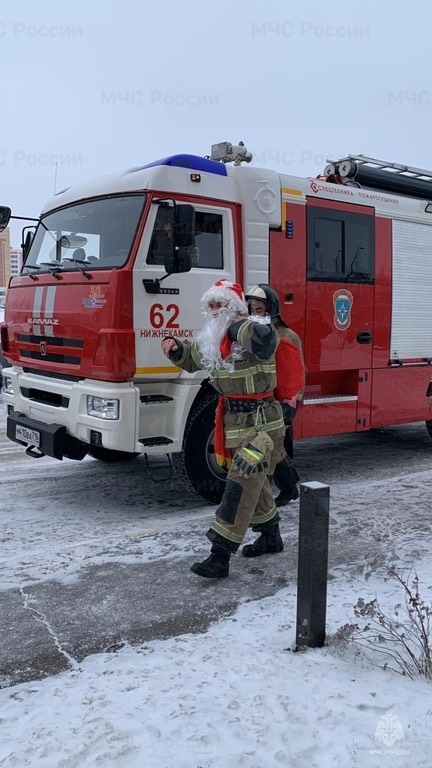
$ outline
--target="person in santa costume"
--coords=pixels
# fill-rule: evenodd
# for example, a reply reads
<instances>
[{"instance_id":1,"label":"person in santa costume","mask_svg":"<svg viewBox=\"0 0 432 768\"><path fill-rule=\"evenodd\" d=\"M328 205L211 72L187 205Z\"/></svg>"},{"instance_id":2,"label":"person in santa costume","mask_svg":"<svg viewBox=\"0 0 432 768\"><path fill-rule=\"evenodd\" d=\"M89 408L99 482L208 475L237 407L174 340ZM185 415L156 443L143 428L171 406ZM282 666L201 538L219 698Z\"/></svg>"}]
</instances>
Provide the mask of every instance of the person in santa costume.
<instances>
[{"instance_id":1,"label":"person in santa costume","mask_svg":"<svg viewBox=\"0 0 432 768\"><path fill-rule=\"evenodd\" d=\"M193 573L208 578L222 578L228 576L230 556L238 550L249 527L261 534L254 543L243 547L242 554L249 558L282 551L284 546L279 529L279 517L268 478L285 455L284 442L285 428L280 404L275 397L276 375L275 353L278 343L278 335L273 325L260 319L248 317L248 309L241 286L226 279L218 280L203 296L201 302L205 320L202 328L193 342L180 340L174 337L164 339L161 344L164 354L178 366L190 372L204 369L208 371L210 382L220 395L215 418L215 451L218 462L228 470L225 491L207 535L212 544L210 556L202 562L194 563L191 568Z\"/></svg>"}]
</instances>

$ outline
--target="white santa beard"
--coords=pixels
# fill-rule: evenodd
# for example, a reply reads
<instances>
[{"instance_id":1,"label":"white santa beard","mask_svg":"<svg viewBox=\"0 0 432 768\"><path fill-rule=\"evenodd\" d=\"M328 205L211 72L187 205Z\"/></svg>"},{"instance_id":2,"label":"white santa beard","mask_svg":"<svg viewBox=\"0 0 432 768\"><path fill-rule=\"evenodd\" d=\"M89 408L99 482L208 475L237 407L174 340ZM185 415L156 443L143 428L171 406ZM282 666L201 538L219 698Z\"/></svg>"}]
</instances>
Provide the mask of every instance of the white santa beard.
<instances>
[{"instance_id":1,"label":"white santa beard","mask_svg":"<svg viewBox=\"0 0 432 768\"><path fill-rule=\"evenodd\" d=\"M226 363L222 358L220 350L220 344L230 326L237 315L237 311L231 311L224 308L215 313L207 312L204 314L206 319L204 325L197 335L196 340L199 351L202 359L203 367L208 370L219 369L223 367L232 367L232 363Z\"/></svg>"}]
</instances>

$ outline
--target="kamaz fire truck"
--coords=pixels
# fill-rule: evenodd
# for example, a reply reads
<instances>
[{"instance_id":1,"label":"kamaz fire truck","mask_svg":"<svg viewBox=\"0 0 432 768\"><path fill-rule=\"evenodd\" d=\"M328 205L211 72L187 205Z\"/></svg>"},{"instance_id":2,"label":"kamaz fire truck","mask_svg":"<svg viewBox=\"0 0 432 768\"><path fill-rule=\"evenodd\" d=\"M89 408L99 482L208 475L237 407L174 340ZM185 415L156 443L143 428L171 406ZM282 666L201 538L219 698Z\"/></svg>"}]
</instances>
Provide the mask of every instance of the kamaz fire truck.
<instances>
[{"instance_id":1,"label":"kamaz fire truck","mask_svg":"<svg viewBox=\"0 0 432 768\"><path fill-rule=\"evenodd\" d=\"M303 338L307 374L304 398L295 422L296 439L366 430L424 420L432 436L432 423L426 393L432 367L432 172L357 155L330 162L317 178L299 178L250 165L251 155L243 144L214 144L211 156L175 155L58 192L47 204L35 226L23 229L23 266L20 275L11 278L7 293L5 321L1 327L2 350L11 366L3 370L3 396L7 408L7 437L25 446L28 455L82 460L87 455L106 462L166 454L182 478L208 501L218 501L225 482L213 455L213 426L216 396L205 373L190 374L169 363L161 352L161 340L168 336L192 340L202 322L200 297L215 280L225 277L246 286L268 281L279 293L284 320ZM3 229L12 211L4 206L0 211Z\"/></svg>"}]
</instances>

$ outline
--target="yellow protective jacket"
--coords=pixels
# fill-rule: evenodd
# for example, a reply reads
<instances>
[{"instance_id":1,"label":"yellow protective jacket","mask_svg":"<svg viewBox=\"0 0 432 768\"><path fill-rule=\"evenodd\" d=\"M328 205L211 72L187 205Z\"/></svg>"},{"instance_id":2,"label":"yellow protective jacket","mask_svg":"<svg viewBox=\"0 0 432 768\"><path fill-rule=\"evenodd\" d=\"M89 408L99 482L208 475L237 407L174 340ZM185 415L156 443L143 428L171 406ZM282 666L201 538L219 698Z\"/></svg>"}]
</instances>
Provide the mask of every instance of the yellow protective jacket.
<instances>
[{"instance_id":1,"label":"yellow protective jacket","mask_svg":"<svg viewBox=\"0 0 432 768\"><path fill-rule=\"evenodd\" d=\"M267 325L252 322L249 318L233 324L228 331L229 338L239 343L244 351L243 360L233 361L234 370L230 371L223 367L213 370L210 374L210 383L222 396L264 394L272 392L276 386L275 350L279 342L277 333L271 324ZM255 425L258 412L231 412L226 410L224 414L225 446L230 449L236 448L243 444L245 436ZM264 409L265 427L275 444L275 451L279 458L285 430L281 407L278 401L272 396L265 403ZM175 339L179 349L170 353L170 358L175 364L192 373L203 368L201 357L196 342L182 341Z\"/></svg>"}]
</instances>

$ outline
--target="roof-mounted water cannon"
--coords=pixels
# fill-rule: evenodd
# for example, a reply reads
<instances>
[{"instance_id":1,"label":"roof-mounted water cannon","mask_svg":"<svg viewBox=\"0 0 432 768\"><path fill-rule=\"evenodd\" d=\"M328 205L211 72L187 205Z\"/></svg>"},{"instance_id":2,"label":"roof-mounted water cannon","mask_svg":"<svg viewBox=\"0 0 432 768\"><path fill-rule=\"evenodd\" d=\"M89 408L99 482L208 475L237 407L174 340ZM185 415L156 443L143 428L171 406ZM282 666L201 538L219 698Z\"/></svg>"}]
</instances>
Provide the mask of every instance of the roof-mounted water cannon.
<instances>
[{"instance_id":1,"label":"roof-mounted water cannon","mask_svg":"<svg viewBox=\"0 0 432 768\"><path fill-rule=\"evenodd\" d=\"M211 152L211 159L217 161L225 163L233 162L236 167L243 162L250 163L253 156L251 152L249 152L241 140L238 145L234 145L228 142L223 142L212 145Z\"/></svg>"}]
</instances>

